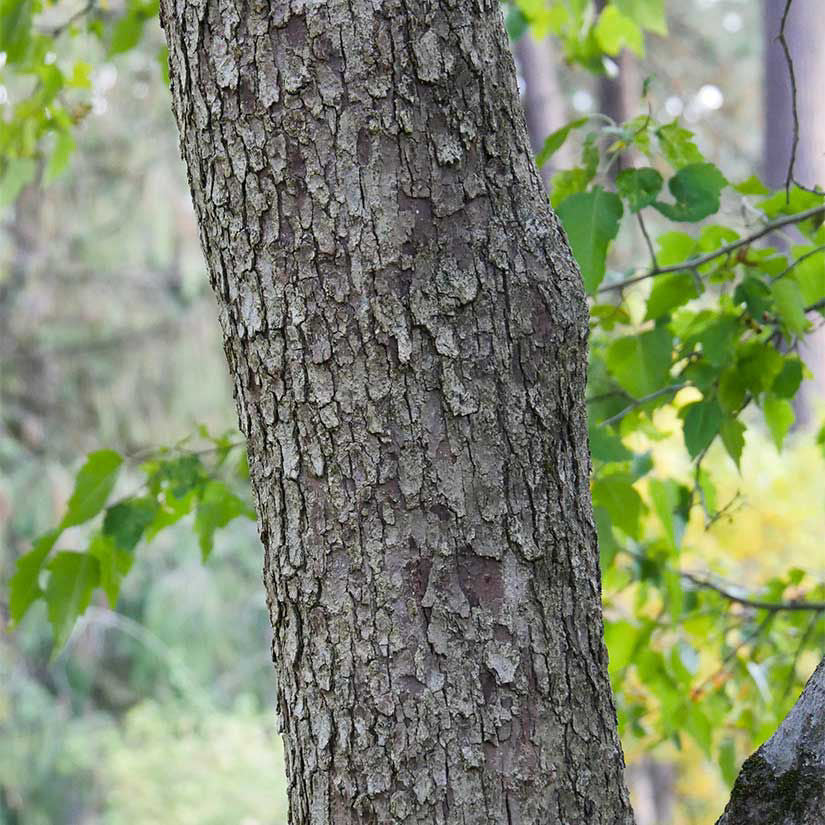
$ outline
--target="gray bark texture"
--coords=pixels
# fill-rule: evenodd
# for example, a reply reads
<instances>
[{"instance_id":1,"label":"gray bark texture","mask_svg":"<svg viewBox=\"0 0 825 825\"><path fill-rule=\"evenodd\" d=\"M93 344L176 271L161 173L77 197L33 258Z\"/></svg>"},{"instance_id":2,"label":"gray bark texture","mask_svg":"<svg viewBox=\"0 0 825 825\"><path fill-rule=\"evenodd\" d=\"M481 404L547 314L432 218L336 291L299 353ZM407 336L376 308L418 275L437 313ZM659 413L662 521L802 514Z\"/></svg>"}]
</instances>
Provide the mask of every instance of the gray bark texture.
<instances>
[{"instance_id":1,"label":"gray bark texture","mask_svg":"<svg viewBox=\"0 0 825 825\"><path fill-rule=\"evenodd\" d=\"M173 101L244 433L265 553L264 576L271 613L293 825L362 823L624 825L631 822L603 642L597 545L591 513L584 391L588 318L579 275L533 163L498 0L332 0L322 3L221 0L162 0L162 16L170 49Z\"/></svg>"},{"instance_id":2,"label":"gray bark texture","mask_svg":"<svg viewBox=\"0 0 825 825\"><path fill-rule=\"evenodd\" d=\"M733 789L730 802L717 825L821 825L825 820L825 660L811 677L800 698L774 735L745 762Z\"/></svg>"}]
</instances>

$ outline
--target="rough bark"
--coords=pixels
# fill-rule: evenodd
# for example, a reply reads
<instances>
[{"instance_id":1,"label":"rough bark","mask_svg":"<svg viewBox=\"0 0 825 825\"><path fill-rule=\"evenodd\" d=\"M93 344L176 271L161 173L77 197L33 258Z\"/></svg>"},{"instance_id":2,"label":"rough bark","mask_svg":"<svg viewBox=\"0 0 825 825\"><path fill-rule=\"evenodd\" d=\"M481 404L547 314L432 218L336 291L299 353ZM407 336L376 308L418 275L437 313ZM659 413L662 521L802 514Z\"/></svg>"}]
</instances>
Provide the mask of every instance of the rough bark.
<instances>
[{"instance_id":1,"label":"rough bark","mask_svg":"<svg viewBox=\"0 0 825 825\"><path fill-rule=\"evenodd\" d=\"M730 801L717 825L821 825L825 818L825 660L811 677L802 695L774 735L745 762L733 789Z\"/></svg>"},{"instance_id":2,"label":"rough bark","mask_svg":"<svg viewBox=\"0 0 825 825\"><path fill-rule=\"evenodd\" d=\"M799 140L793 175L802 185L825 187L825 103L819 83L825 72L825 19L821 0L794 0L788 15L785 32L794 67L797 89L797 106L799 121ZM773 187L784 187L791 158L794 129L792 110L793 97L785 55L777 39L787 0L763 0L764 73L763 84L763 110L764 128L763 169L766 182ZM800 354L813 373L813 379L805 382L795 400L798 426L811 426L816 423L815 412L825 393L825 331L818 330L800 342Z\"/></svg>"},{"instance_id":3,"label":"rough bark","mask_svg":"<svg viewBox=\"0 0 825 825\"><path fill-rule=\"evenodd\" d=\"M602 637L598 556L589 500L585 400L587 313L578 273L532 161L498 1L334 0L324 3L218 0L163 0L162 14L170 48L173 100L242 424L263 540L293 825L332 823L546 823L624 825L631 822Z\"/></svg>"}]
</instances>

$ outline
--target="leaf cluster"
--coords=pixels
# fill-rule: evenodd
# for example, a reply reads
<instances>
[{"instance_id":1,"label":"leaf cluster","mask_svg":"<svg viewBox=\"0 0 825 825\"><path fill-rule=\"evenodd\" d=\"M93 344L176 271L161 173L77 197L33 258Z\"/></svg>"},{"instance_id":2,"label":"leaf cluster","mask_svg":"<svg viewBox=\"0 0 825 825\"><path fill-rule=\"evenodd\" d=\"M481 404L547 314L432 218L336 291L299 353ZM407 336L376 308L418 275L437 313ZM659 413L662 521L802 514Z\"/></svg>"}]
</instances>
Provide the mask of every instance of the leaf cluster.
<instances>
[{"instance_id":1,"label":"leaf cluster","mask_svg":"<svg viewBox=\"0 0 825 825\"><path fill-rule=\"evenodd\" d=\"M75 131L92 110L93 80L92 64L76 56L94 49L99 51L102 58L110 58L135 48L142 38L146 23L157 16L159 0L128 0L120 13L114 13L90 0L78 10L56 0L0 0L0 85L6 97L0 134L0 209L11 204L26 185L42 176L43 183L49 184L65 171L75 147ZM164 49L159 59L165 73L166 54Z\"/></svg>"},{"instance_id":2,"label":"leaf cluster","mask_svg":"<svg viewBox=\"0 0 825 825\"><path fill-rule=\"evenodd\" d=\"M798 346L820 322L825 306L825 194L800 188L771 192L755 178L735 185L702 156L690 131L678 122L660 123L648 114L619 125L579 118L548 137L540 162L544 162L574 134L582 134L581 165L555 174L551 198L567 234L592 304L589 396L592 493L606 587L606 634L623 730L652 741L694 739L730 779L734 773L737 736L748 738L741 751L774 727L788 708L804 672L797 664L822 641L825 588L800 569L770 581L758 596L683 568L685 527L698 516L709 527L738 504L719 501L713 476L704 459L716 441L739 468L748 429L759 428L760 417L776 449L781 450L794 423L794 401L807 372ZM610 271L610 250L617 236L636 231L648 249L648 261L624 271ZM655 466L655 444L679 436L689 474ZM614 172L631 149L639 162Z\"/></svg>"},{"instance_id":3,"label":"leaf cluster","mask_svg":"<svg viewBox=\"0 0 825 825\"><path fill-rule=\"evenodd\" d=\"M228 434L213 438L203 427L200 433L212 443L207 450L191 451L182 445L159 451L139 466L143 481L133 493L113 499L112 495L125 464L124 456L110 449L90 453L76 475L73 491L60 524L34 541L32 548L18 559L9 583L9 611L12 624L18 624L37 600L45 601L54 637L54 652L64 647L78 618L84 613L97 589L104 593L111 608L116 606L122 581L133 565L137 545L150 542L158 533L192 514L204 563L212 552L215 532L240 516L254 520L254 510L230 486L231 476L249 477L244 453L226 478L228 459L238 446ZM86 526L85 550L55 549L66 530Z\"/></svg>"}]
</instances>

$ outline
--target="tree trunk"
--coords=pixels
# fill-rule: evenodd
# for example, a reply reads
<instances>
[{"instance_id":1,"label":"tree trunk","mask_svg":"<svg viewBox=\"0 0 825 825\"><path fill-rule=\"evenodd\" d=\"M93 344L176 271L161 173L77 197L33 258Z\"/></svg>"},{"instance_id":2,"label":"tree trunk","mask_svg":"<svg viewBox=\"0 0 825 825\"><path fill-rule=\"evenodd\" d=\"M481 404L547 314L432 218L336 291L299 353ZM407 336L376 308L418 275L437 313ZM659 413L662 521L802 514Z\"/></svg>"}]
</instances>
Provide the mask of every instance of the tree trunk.
<instances>
[{"instance_id":1,"label":"tree trunk","mask_svg":"<svg viewBox=\"0 0 825 825\"><path fill-rule=\"evenodd\" d=\"M774 735L745 762L733 790L729 804L717 825L821 825L825 817L825 661L823 661L810 679L802 695Z\"/></svg>"},{"instance_id":2,"label":"tree trunk","mask_svg":"<svg viewBox=\"0 0 825 825\"><path fill-rule=\"evenodd\" d=\"M585 404L587 313L578 273L533 164L498 2L453 3L334 0L322 4L242 3L235 0L164 0L162 13L169 41L173 100L244 432L265 552L264 575L272 619L293 825L361 823L546 823L624 825L631 822L603 643L597 546L591 514Z\"/></svg>"}]
</instances>

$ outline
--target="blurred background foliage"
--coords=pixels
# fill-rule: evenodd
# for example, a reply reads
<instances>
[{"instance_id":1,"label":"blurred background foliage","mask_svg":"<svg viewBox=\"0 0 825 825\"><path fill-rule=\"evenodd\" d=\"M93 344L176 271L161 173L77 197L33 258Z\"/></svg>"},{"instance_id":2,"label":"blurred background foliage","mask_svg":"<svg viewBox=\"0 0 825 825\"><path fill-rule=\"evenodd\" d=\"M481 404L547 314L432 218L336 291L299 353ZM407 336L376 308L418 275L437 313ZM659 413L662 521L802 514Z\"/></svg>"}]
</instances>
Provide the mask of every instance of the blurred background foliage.
<instances>
[{"instance_id":1,"label":"blurred background foliage","mask_svg":"<svg viewBox=\"0 0 825 825\"><path fill-rule=\"evenodd\" d=\"M175 455L200 451L204 440L180 442L203 425L214 434L235 426L231 394L166 89L163 40L153 3L0 1L0 371L0 578L5 584L35 539L60 522L85 455L106 446L128 457L112 496L128 496L144 481L141 466L162 445L183 444ZM114 610L98 592L63 649L54 656L45 605L38 601L15 632L0 635L0 825L154 822L282 825L286 820L283 768L277 728L258 538L249 519L235 519L217 534L206 565L190 517L140 547ZM654 570L644 554L669 529L679 531L678 567L742 594L758 592L773 601L811 594L822 583L825 467L816 438L822 391L810 381L780 456L760 414L750 414L739 472L717 439L702 460L720 507L689 509L683 524L664 526L650 486L661 478L692 486L695 469L684 448L680 421L672 405L649 411L649 425L621 432L626 447L649 464L633 483L643 501L635 544L602 530L608 645L639 825L704 825L716 821L739 763L770 732L793 701L825 642L819 612L772 613L729 604L711 589L673 588L692 603L676 620L667 600L670 556ZM698 150L735 182L759 172L774 187L784 183L788 136L771 136L765 109L769 80L785 69L765 47L765 27L785 3L741 0L625 0L594 5L584 0L527 0L505 7L536 152L566 121L602 111L619 123L646 112L662 124L677 118L696 135ZM634 224L626 219L610 249L604 283L616 282L648 259L647 247ZM554 173L576 165L588 131L574 131L543 168L548 182ZM801 110L800 156L825 154L814 119ZM740 199L726 198L717 222L747 224ZM92 533L83 524L65 530L61 547L83 549ZM813 68L802 60L797 67L800 90L815 86ZM643 313L648 294L625 296L630 312ZM764 147L786 141L779 171ZM655 213L649 220L654 237L673 226ZM233 461L227 481L239 494L245 485ZM804 167L806 185L822 181L821 171Z\"/></svg>"}]
</instances>

